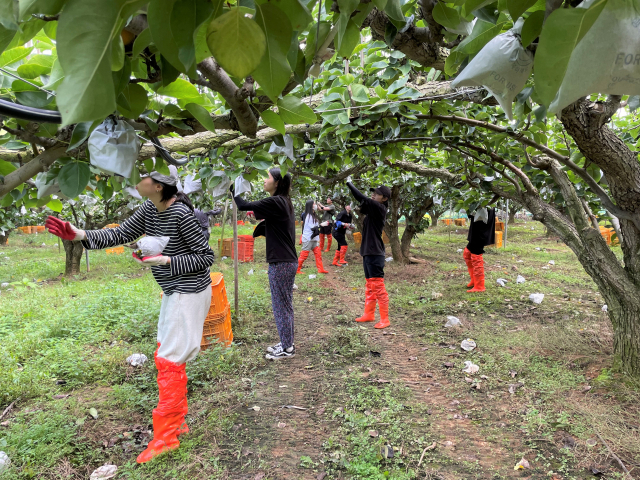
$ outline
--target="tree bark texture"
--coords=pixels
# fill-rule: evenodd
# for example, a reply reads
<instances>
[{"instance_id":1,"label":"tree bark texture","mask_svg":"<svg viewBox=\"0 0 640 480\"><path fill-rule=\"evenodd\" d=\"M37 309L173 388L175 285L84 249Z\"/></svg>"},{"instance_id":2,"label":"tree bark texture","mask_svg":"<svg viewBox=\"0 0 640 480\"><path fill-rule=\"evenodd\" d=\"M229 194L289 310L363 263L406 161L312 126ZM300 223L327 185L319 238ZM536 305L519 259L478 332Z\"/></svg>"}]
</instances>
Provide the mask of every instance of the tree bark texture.
<instances>
[{"instance_id":1,"label":"tree bark texture","mask_svg":"<svg viewBox=\"0 0 640 480\"><path fill-rule=\"evenodd\" d=\"M80 274L80 266L84 249L80 241L76 241L62 240L65 253L65 276Z\"/></svg>"},{"instance_id":2,"label":"tree bark texture","mask_svg":"<svg viewBox=\"0 0 640 480\"><path fill-rule=\"evenodd\" d=\"M8 245L8 241L10 233L11 232L7 231L3 234L0 234L0 245L4 245L2 246Z\"/></svg>"}]
</instances>

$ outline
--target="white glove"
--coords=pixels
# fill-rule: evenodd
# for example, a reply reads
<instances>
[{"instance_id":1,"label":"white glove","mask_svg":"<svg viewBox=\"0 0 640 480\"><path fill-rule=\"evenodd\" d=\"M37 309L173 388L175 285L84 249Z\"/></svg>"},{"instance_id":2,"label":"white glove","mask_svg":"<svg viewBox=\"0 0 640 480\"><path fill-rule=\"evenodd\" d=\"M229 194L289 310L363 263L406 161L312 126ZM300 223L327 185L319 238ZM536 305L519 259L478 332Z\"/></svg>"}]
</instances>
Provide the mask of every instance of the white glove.
<instances>
[{"instance_id":1,"label":"white glove","mask_svg":"<svg viewBox=\"0 0 640 480\"><path fill-rule=\"evenodd\" d=\"M320 226L325 227L329 225L329 222L327 221L320 223Z\"/></svg>"},{"instance_id":2,"label":"white glove","mask_svg":"<svg viewBox=\"0 0 640 480\"><path fill-rule=\"evenodd\" d=\"M133 255L135 261L142 265L149 266L157 266L166 265L170 263L170 257L161 255L156 256L147 258L144 260L140 260L137 256Z\"/></svg>"},{"instance_id":3,"label":"white glove","mask_svg":"<svg viewBox=\"0 0 640 480\"><path fill-rule=\"evenodd\" d=\"M346 180L347 183L352 183L352 179L351 175L349 175Z\"/></svg>"}]
</instances>

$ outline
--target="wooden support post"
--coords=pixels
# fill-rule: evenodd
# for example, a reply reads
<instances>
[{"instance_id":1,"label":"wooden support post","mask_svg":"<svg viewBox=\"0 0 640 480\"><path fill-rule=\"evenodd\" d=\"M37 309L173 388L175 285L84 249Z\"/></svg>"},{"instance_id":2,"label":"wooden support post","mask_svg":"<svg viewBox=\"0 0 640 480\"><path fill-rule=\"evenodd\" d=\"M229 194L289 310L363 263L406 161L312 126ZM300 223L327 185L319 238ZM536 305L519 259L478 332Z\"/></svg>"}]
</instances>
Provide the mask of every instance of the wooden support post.
<instances>
[{"instance_id":1,"label":"wooden support post","mask_svg":"<svg viewBox=\"0 0 640 480\"><path fill-rule=\"evenodd\" d=\"M238 270L238 248L237 215L237 206L234 201L232 206L233 210L233 238L234 260L234 308L236 313L236 317L238 317L239 298L238 285L239 287Z\"/></svg>"},{"instance_id":2,"label":"wooden support post","mask_svg":"<svg viewBox=\"0 0 640 480\"><path fill-rule=\"evenodd\" d=\"M218 256L219 261L221 261L224 241L224 233L227 215L229 201L228 197L225 201L225 205L224 210L222 222L222 229L220 241L219 252L219 258Z\"/></svg>"}]
</instances>

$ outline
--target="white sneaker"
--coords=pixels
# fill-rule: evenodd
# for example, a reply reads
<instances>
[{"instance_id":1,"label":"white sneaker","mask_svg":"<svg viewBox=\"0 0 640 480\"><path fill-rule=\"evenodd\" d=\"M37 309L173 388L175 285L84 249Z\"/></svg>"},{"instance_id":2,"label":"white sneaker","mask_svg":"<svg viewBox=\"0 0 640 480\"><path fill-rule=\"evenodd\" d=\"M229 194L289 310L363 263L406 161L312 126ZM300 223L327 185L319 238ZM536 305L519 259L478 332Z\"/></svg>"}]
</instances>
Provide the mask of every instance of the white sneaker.
<instances>
[{"instance_id":1,"label":"white sneaker","mask_svg":"<svg viewBox=\"0 0 640 480\"><path fill-rule=\"evenodd\" d=\"M280 342L273 346L271 346L266 348L266 351L269 353L274 353L276 349L282 348L281 347L281 342Z\"/></svg>"},{"instance_id":2,"label":"white sneaker","mask_svg":"<svg viewBox=\"0 0 640 480\"><path fill-rule=\"evenodd\" d=\"M295 346L289 347L288 349L284 350L280 344L272 353L266 354L265 358L269 360L278 360L287 358L291 358L295 356Z\"/></svg>"}]
</instances>

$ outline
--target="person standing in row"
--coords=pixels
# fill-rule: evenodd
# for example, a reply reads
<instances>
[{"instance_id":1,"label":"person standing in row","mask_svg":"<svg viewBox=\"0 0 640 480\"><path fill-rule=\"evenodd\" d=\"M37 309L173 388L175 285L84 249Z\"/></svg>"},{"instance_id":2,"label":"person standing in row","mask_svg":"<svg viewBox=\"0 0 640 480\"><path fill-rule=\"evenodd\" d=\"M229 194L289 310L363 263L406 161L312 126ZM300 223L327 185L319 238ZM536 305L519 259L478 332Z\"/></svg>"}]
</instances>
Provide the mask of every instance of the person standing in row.
<instances>
[{"instance_id":1,"label":"person standing in row","mask_svg":"<svg viewBox=\"0 0 640 480\"><path fill-rule=\"evenodd\" d=\"M336 218L336 223L333 230L333 237L337 240L338 245L332 264L335 266L342 266L348 264L345 259L348 247L346 240L346 232L349 227L350 229L352 225L351 206L347 204L345 208L342 212L340 212Z\"/></svg>"},{"instance_id":2,"label":"person standing in row","mask_svg":"<svg viewBox=\"0 0 640 480\"><path fill-rule=\"evenodd\" d=\"M266 259L269 264L268 273L273 313L280 340L278 344L268 348L266 358L270 360L279 360L295 356L294 332L293 287L298 264L298 258L295 246L295 217L293 205L290 198L291 178L290 173L282 176L279 168L272 168L264 182L264 190L271 195L263 200L251 202L243 200L241 196L234 196L235 203L240 211L254 210L256 219L264 219L264 225L266 241Z\"/></svg>"},{"instance_id":3,"label":"person standing in row","mask_svg":"<svg viewBox=\"0 0 640 480\"><path fill-rule=\"evenodd\" d=\"M485 285L484 262L483 256L484 252L484 247L495 243L495 208L481 208L476 211L475 215L468 214L470 225L468 236L468 245L464 250L463 257L468 269L471 280L467 287L470 288L469 293L482 292L486 290Z\"/></svg>"},{"instance_id":4,"label":"person standing in row","mask_svg":"<svg viewBox=\"0 0 640 480\"><path fill-rule=\"evenodd\" d=\"M161 453L180 447L178 436L189 431L184 417L188 412L186 362L193 360L200 350L204 324L211 302L211 289L210 268L214 260L214 254L204 237L200 225L194 216L193 207L188 197L177 189L178 177L174 174L167 176L154 172L142 179L136 187L141 196L149 198L119 227L93 231L84 231L55 217L48 217L45 226L51 233L65 240L81 241L86 249L101 249L131 243L143 235L171 237L162 254L140 261L141 265L150 266L154 278L164 291L158 323L157 348L154 355L158 374L159 400L157 408L153 410L153 428L154 436L145 449L137 458L137 463L145 463Z\"/></svg>"},{"instance_id":5,"label":"person standing in row","mask_svg":"<svg viewBox=\"0 0 640 480\"><path fill-rule=\"evenodd\" d=\"M217 215L221 213L222 209L220 208L215 209L205 212L199 209L195 208L194 210L194 214L200 225L204 236L208 243L210 237L210 233L209 229L210 223L210 218Z\"/></svg>"},{"instance_id":6,"label":"person standing in row","mask_svg":"<svg viewBox=\"0 0 640 480\"><path fill-rule=\"evenodd\" d=\"M319 209L323 211L322 223L328 222L326 226L320 226L320 250L326 252L330 251L332 240L332 229L333 217L335 213L335 207L331 198L327 198L327 205L325 206L318 202ZM326 236L328 244L326 250L324 248L325 238Z\"/></svg>"},{"instance_id":7,"label":"person standing in row","mask_svg":"<svg viewBox=\"0 0 640 480\"><path fill-rule=\"evenodd\" d=\"M385 249L382 237L383 227L388 209L387 202L391 194L390 188L383 186L371 189L371 198L366 197L348 180L347 185L355 199L360 202L360 212L365 215L362 232L362 241L360 249L360 253L363 258L363 264L366 282L365 299L365 311L362 317L357 318L356 322L369 322L375 320L376 300L379 306L380 320L374 327L382 330L390 325L388 312L389 300L384 281Z\"/></svg>"},{"instance_id":8,"label":"person standing in row","mask_svg":"<svg viewBox=\"0 0 640 480\"><path fill-rule=\"evenodd\" d=\"M322 257L322 253L319 246L318 238L320 226L316 214L317 206L314 200L307 200L305 207L305 211L303 215L303 225L302 240L303 244L298 263L297 275L302 273L301 269L304 262L308 257L310 251L313 251L318 272L323 274L330 273L323 268Z\"/></svg>"}]
</instances>

